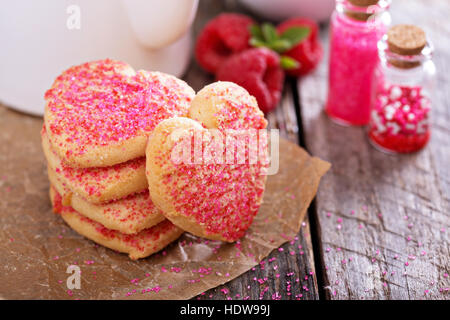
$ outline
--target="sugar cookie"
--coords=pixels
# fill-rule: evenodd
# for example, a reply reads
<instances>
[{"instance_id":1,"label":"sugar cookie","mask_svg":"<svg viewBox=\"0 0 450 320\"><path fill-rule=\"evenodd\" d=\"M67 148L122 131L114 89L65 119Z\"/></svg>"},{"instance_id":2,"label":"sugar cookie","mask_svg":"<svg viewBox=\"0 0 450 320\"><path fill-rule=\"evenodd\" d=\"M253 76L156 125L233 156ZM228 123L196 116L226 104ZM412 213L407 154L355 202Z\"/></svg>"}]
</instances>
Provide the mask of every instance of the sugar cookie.
<instances>
[{"instance_id":1,"label":"sugar cookie","mask_svg":"<svg viewBox=\"0 0 450 320\"><path fill-rule=\"evenodd\" d=\"M49 172L49 179L53 188L56 190L61 197L61 201L63 205L71 207L82 215L102 224L109 229L116 230L125 234L134 234L151 227L161 222L165 219L161 211L155 207L149 196L148 190L137 194L130 195L124 198L99 205L95 205L76 195L72 195L69 199L64 200L64 194L65 190L51 172Z\"/></svg>"},{"instance_id":2,"label":"sugar cookie","mask_svg":"<svg viewBox=\"0 0 450 320\"><path fill-rule=\"evenodd\" d=\"M221 130L230 129L242 130L240 129L265 129L267 126L267 121L264 117L264 113L259 108L256 99L252 96L243 88L235 83L223 81L219 81L206 86L199 91L192 102L188 112L188 117L197 121L210 130L214 128Z\"/></svg>"},{"instance_id":3,"label":"sugar cookie","mask_svg":"<svg viewBox=\"0 0 450 320\"><path fill-rule=\"evenodd\" d=\"M55 212L60 214L67 224L78 233L95 242L111 249L128 254L130 258L134 260L146 257L161 250L169 244L179 238L183 231L175 226L170 221L166 220L153 227L143 230L135 235L129 235L105 228L104 226L82 215L70 207L62 205L60 196L52 187L50 190L50 196L53 206Z\"/></svg>"},{"instance_id":4,"label":"sugar cookie","mask_svg":"<svg viewBox=\"0 0 450 320\"><path fill-rule=\"evenodd\" d=\"M41 133L43 150L48 162L48 166L61 181L67 190L81 197L94 204L98 204L122 198L135 193L141 192L147 189L148 185L145 173L145 158L143 157L109 167L89 168L72 168L64 165L53 150L50 145L44 128ZM66 192L63 197L66 205L66 198L70 197L70 193Z\"/></svg>"},{"instance_id":5,"label":"sugar cookie","mask_svg":"<svg viewBox=\"0 0 450 320\"><path fill-rule=\"evenodd\" d=\"M183 81L173 76L158 72L134 71L130 66L123 62L108 59L86 63L71 67L58 76L50 89L45 94L46 103L44 120L51 144L59 157L70 167L105 167L129 161L144 156L148 135L159 122L170 117L186 115L190 103L195 94L194 90Z\"/></svg>"},{"instance_id":6,"label":"sugar cookie","mask_svg":"<svg viewBox=\"0 0 450 320\"><path fill-rule=\"evenodd\" d=\"M146 170L150 194L155 205L161 209L165 217L181 228L198 236L216 240L232 242L243 236L257 213L263 197L266 177L264 173L267 168L267 158L254 164L222 163L187 163L174 161L173 156L183 138L190 140L192 136L199 133L207 135L207 128L219 128L224 134L226 129L264 129L267 124L262 112L258 108L255 99L249 95L245 89L231 83L219 82L208 86L201 90L194 99L189 115L199 121L181 117L164 120L158 125L150 136L146 151ZM202 146L203 150L211 146L207 139Z\"/></svg>"}]
</instances>

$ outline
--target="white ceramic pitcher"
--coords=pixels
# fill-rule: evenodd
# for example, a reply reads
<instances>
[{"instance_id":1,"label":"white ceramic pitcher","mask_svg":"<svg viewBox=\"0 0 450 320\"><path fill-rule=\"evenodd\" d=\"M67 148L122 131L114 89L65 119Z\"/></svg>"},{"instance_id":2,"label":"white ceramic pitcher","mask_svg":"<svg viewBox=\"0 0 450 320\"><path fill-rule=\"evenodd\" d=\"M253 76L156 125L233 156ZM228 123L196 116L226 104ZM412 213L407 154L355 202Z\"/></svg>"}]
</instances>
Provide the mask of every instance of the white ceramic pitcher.
<instances>
[{"instance_id":1,"label":"white ceramic pitcher","mask_svg":"<svg viewBox=\"0 0 450 320\"><path fill-rule=\"evenodd\" d=\"M93 60L108 58L123 60L137 69L155 70L181 76L189 63L191 38L189 30L197 9L198 0L19 0L15 1L0 0L0 101L10 107L29 113L42 115L44 107L44 93L51 85L55 77L70 66Z\"/></svg>"}]
</instances>

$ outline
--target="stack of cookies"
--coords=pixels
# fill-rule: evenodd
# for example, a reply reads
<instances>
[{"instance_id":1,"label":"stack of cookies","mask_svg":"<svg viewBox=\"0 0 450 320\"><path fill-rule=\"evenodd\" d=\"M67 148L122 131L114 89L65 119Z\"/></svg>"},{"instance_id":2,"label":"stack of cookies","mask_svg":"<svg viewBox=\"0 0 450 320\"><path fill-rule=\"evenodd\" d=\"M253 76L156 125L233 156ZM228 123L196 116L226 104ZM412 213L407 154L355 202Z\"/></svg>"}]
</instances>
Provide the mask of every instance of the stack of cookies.
<instances>
[{"instance_id":1,"label":"stack of cookies","mask_svg":"<svg viewBox=\"0 0 450 320\"><path fill-rule=\"evenodd\" d=\"M210 137L201 142L201 151L216 149L214 157L226 155L227 150L210 148L215 142L208 129L218 130L223 138L227 131L258 130L266 128L267 123L254 98L243 88L228 82L217 82L205 87L197 94L184 82L172 76L157 72L135 71L126 63L109 60L102 60L75 66L62 73L45 95L46 103L44 126L41 133L43 149L47 160L51 199L54 211L60 214L71 228L88 238L109 248L129 254L131 259L142 258L160 250L176 239L185 231L206 238L232 242L243 236L257 213L263 197L266 177L264 173L268 164L264 157L257 162L235 163L202 161L174 162L172 156L182 137L197 135ZM244 143L232 147L249 152L249 146Z\"/></svg>"},{"instance_id":2,"label":"stack of cookies","mask_svg":"<svg viewBox=\"0 0 450 320\"><path fill-rule=\"evenodd\" d=\"M74 230L98 243L115 250L127 253L133 259L145 257L161 249L179 237L184 232L165 218L161 211L154 206L149 195L145 169L145 150L148 137L159 122L172 117L186 115L195 93L186 83L172 76L156 72L135 71L125 63L109 60L102 60L73 67L63 72L45 94L46 104L42 137L42 143L48 166L48 174L51 185L50 194L54 209Z\"/></svg>"}]
</instances>

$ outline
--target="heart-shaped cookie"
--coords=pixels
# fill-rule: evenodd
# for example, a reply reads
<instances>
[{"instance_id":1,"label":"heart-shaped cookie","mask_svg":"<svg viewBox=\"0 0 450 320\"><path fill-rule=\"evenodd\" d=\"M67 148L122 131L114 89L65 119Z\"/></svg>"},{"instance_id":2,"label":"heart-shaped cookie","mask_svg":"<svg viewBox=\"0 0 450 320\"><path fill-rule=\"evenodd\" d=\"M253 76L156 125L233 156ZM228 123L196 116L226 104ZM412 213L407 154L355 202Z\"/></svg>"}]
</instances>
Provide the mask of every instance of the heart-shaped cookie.
<instances>
[{"instance_id":1,"label":"heart-shaped cookie","mask_svg":"<svg viewBox=\"0 0 450 320\"><path fill-rule=\"evenodd\" d=\"M74 168L66 166L51 147L44 127L41 132L42 140L42 145L47 162L49 176L59 180L65 186L66 192L60 192L63 197L63 202L67 204L66 199L70 198L73 194L77 195L94 204L99 204L114 200L120 199L129 195L140 192L149 188L145 174L145 157L135 159L122 163L107 167L79 168Z\"/></svg>"},{"instance_id":2,"label":"heart-shaped cookie","mask_svg":"<svg viewBox=\"0 0 450 320\"><path fill-rule=\"evenodd\" d=\"M46 92L45 125L52 147L63 161L70 167L99 167L110 166L144 156L148 136L157 124L167 118L186 115L191 101L196 93L186 83L172 76L158 72L135 71L126 63L106 59L72 67L62 73L55 81L51 89Z\"/></svg>"},{"instance_id":3,"label":"heart-shaped cookie","mask_svg":"<svg viewBox=\"0 0 450 320\"><path fill-rule=\"evenodd\" d=\"M267 163L267 144L257 140L263 151L255 161L251 162L248 157L250 150L255 150L255 145L246 140L235 139L234 133L242 134L245 130L251 132L266 128L267 123L254 98L243 88L228 82L217 82L203 88L193 100L189 112L189 118L178 117L162 121L151 134L146 148L146 170L151 198L156 206L162 211L166 218L179 227L195 235L211 239L231 242L241 238L252 222L262 201L265 186ZM237 156L245 154L245 161L239 161ZM238 150L247 150L243 153L234 152Z\"/></svg>"}]
</instances>

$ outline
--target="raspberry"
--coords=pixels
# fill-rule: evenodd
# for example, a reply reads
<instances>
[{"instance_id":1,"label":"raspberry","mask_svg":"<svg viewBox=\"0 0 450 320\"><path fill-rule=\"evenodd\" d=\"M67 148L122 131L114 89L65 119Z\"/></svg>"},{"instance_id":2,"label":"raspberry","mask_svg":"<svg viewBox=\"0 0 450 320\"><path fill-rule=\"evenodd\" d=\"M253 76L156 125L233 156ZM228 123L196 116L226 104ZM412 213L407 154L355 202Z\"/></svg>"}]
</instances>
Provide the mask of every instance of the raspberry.
<instances>
[{"instance_id":1,"label":"raspberry","mask_svg":"<svg viewBox=\"0 0 450 320\"><path fill-rule=\"evenodd\" d=\"M320 61L323 55L323 49L319 40L319 34L318 25L312 20L305 18L292 18L284 22L277 26L278 34L292 27L309 27L310 31L309 36L291 49L283 54L288 56L294 59L300 63L299 68L286 70L288 74L295 76L305 75L314 69Z\"/></svg>"},{"instance_id":2,"label":"raspberry","mask_svg":"<svg viewBox=\"0 0 450 320\"><path fill-rule=\"evenodd\" d=\"M250 35L249 26L255 23L250 17L240 14L236 14L224 13L211 20L205 27L200 34L197 40L195 51L196 58L199 64L208 72L215 73L218 68L228 57L234 53L242 51L248 48Z\"/></svg>"},{"instance_id":3,"label":"raspberry","mask_svg":"<svg viewBox=\"0 0 450 320\"><path fill-rule=\"evenodd\" d=\"M219 68L216 74L216 80L231 81L245 88L249 93L255 97L261 110L266 113L274 109L277 105L280 99L283 86L284 77L284 73L280 66L280 60L278 55L274 52L265 48L252 48L236 54L227 59Z\"/></svg>"}]
</instances>

